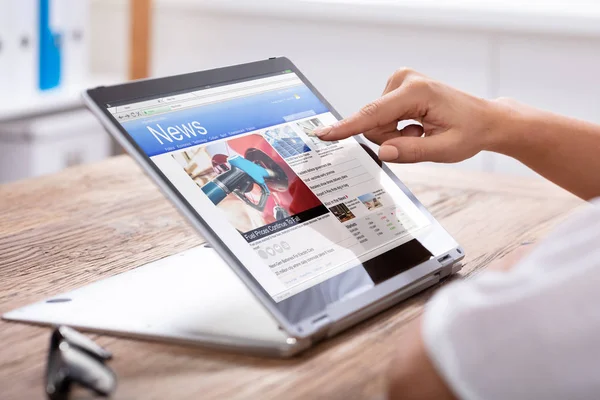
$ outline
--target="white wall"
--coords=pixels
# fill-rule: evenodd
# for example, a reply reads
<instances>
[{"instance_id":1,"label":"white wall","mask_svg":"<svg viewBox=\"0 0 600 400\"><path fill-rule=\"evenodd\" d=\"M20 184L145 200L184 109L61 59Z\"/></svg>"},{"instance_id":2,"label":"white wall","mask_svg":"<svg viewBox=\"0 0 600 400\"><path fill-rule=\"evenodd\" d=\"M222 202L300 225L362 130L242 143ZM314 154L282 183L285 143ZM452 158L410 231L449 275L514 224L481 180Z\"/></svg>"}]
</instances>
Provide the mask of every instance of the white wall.
<instances>
[{"instance_id":1,"label":"white wall","mask_svg":"<svg viewBox=\"0 0 600 400\"><path fill-rule=\"evenodd\" d=\"M90 70L91 75L114 76L127 76L128 64L129 34L129 14L128 1L122 0L92 0L91 7Z\"/></svg>"},{"instance_id":2,"label":"white wall","mask_svg":"<svg viewBox=\"0 0 600 400\"><path fill-rule=\"evenodd\" d=\"M348 114L379 95L389 75L398 67L409 66L464 90L483 97L510 96L539 107L598 122L600 118L600 38L594 31L578 31L570 32L568 27L550 26L546 31L532 32L509 31L511 19L507 19L508 29L502 29L497 21L493 30L482 29L481 25L465 26L459 19L455 25L447 21L417 26L404 20L398 22L384 13L380 17L366 5L364 18L358 14L345 18L332 14L330 19L323 13L316 16L305 10L301 13L278 12L281 5L290 0L280 0L277 10L266 14L249 6L247 10L219 6L229 2L156 0L153 34L152 72L158 76L216 67L284 55L290 57L342 114ZM100 73L117 73L126 68L127 36L126 2L102 0L94 3L93 69ZM515 160L493 154L482 154L463 163L459 167L528 175L534 174ZM538 19L535 25L544 26Z\"/></svg>"}]
</instances>

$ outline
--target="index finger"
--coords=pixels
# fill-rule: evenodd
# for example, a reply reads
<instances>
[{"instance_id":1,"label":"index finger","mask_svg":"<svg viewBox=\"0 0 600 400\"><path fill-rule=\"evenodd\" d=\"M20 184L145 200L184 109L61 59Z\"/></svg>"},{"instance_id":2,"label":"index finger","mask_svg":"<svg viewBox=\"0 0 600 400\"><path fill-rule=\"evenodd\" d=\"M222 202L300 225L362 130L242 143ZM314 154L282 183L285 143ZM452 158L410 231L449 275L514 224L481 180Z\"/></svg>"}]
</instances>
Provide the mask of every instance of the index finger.
<instances>
[{"instance_id":1,"label":"index finger","mask_svg":"<svg viewBox=\"0 0 600 400\"><path fill-rule=\"evenodd\" d=\"M409 119L415 108L414 102L407 94L405 89L401 87L362 107L360 111L348 117L329 126L315 130L314 134L320 138L327 141L336 140L340 140L402 119Z\"/></svg>"}]
</instances>

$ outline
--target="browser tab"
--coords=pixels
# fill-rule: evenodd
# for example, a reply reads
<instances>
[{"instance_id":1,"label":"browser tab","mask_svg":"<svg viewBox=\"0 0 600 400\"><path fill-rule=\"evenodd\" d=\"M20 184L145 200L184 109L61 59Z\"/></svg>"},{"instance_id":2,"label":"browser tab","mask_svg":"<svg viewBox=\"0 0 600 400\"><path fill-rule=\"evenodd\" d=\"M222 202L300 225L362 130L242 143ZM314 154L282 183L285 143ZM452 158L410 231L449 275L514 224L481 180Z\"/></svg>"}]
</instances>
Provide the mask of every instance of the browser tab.
<instances>
[{"instance_id":1,"label":"browser tab","mask_svg":"<svg viewBox=\"0 0 600 400\"><path fill-rule=\"evenodd\" d=\"M164 103L176 102L177 101L187 100L195 98L195 96L191 93L187 93L183 94L166 97L162 99Z\"/></svg>"},{"instance_id":2,"label":"browser tab","mask_svg":"<svg viewBox=\"0 0 600 400\"><path fill-rule=\"evenodd\" d=\"M152 99L154 100L149 100L116 107L117 111L117 112L121 113L122 112L127 112L140 109L141 108L143 108L157 105L161 103L161 99Z\"/></svg>"}]
</instances>

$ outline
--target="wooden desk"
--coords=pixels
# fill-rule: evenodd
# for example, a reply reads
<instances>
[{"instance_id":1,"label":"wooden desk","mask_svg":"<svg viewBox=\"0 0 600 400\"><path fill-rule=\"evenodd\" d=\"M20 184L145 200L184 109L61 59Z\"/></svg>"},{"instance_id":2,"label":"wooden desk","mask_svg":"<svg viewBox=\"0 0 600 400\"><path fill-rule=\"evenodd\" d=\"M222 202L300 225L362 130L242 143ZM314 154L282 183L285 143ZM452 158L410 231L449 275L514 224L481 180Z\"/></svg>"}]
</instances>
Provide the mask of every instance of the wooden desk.
<instances>
[{"instance_id":1,"label":"wooden desk","mask_svg":"<svg viewBox=\"0 0 600 400\"><path fill-rule=\"evenodd\" d=\"M56 175L0 186L0 314L4 312L127 270L198 245L203 242L128 157L122 156L98 164L71 169ZM378 398L384 389L384 372L407 322L419 314L423 304L435 290L429 290L401 304L292 360L274 360L173 345L95 336L100 344L107 346L116 356L112 364L119 376L118 399L233 398ZM505 177L426 166L402 166L396 168L398 174L466 250L467 255L462 275L467 276L484 267L493 259L504 256L522 243L539 239L582 202L545 181ZM49 329L3 322L0 326L0 399L42 399L46 349L49 338Z\"/></svg>"}]
</instances>

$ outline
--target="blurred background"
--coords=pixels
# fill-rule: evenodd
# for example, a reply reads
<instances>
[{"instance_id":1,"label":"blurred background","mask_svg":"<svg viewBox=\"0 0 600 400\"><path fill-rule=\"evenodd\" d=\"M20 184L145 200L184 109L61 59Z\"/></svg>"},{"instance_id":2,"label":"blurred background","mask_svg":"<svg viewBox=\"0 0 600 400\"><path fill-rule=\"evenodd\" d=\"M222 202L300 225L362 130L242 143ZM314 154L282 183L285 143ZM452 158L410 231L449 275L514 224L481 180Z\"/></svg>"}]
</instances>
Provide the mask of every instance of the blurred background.
<instances>
[{"instance_id":1,"label":"blurred background","mask_svg":"<svg viewBox=\"0 0 600 400\"><path fill-rule=\"evenodd\" d=\"M278 56L288 56L344 116L379 96L391 72L405 65L479 96L489 98L508 96L538 107L600 123L600 1L431 0L0 0L0 183L51 173L72 165L97 161L120 152L92 116L83 107L78 93L88 87L134 79L183 73ZM516 175L536 175L522 164L503 156L483 152L468 161L446 166Z\"/></svg>"}]
</instances>

